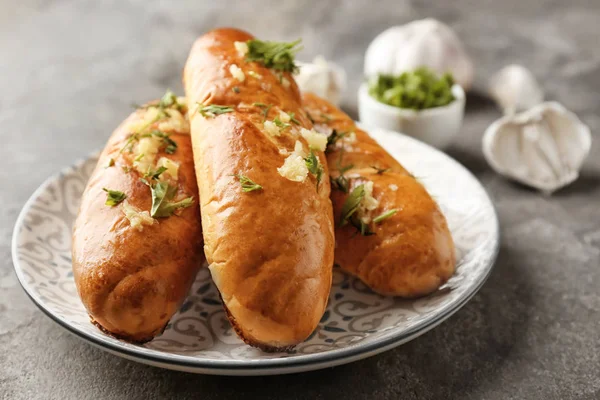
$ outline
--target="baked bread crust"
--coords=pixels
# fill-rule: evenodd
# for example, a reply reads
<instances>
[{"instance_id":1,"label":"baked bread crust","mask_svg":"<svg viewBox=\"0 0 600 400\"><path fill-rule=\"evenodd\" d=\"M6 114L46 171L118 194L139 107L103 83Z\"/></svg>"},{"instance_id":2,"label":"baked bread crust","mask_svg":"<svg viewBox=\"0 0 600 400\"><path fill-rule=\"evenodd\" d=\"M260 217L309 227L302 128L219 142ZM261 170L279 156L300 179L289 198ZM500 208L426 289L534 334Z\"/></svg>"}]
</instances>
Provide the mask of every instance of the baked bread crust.
<instances>
[{"instance_id":1,"label":"baked bread crust","mask_svg":"<svg viewBox=\"0 0 600 400\"><path fill-rule=\"evenodd\" d=\"M299 90L288 72L278 73L256 62L246 62L235 46L235 42L246 42L253 37L247 33L233 29L218 29L203 35L194 44L184 69L184 83L189 109L195 165L199 188L206 255L212 277L222 297L229 319L240 337L248 344L269 351L286 349L304 340L313 332L324 312L331 285L334 245L332 212L329 181L309 174L301 181L292 181L278 172L299 141L306 152L308 144L300 133L300 128L312 129L312 124L301 108ZM279 116L281 111L294 116L298 124L292 122L274 135L266 132L264 123ZM202 115L198 108L208 105L230 106L233 110L217 115ZM259 185L261 189L244 192L239 178L243 175ZM324 151L315 151L326 179L328 173ZM243 79L233 76L237 67L242 71Z\"/></svg>"},{"instance_id":2,"label":"baked bread crust","mask_svg":"<svg viewBox=\"0 0 600 400\"><path fill-rule=\"evenodd\" d=\"M438 206L422 185L374 140L364 131L358 128L352 119L332 104L313 94L307 93L303 95L303 107L312 115L318 129L341 132L354 132L355 135L346 135L328 148L327 157L332 179L340 177L340 167L353 165L343 175L348 178L349 194L356 187L367 182L373 182L372 196L378 201L378 206L369 212L371 221L368 226L375 234L363 237L351 223L340 227L341 212L348 194L332 188L332 200L336 222L336 242L335 261L344 270L358 277L373 290L381 294L411 298L422 296L435 291L451 277L455 270L455 249L445 218ZM372 218L394 209L398 211L390 217L378 223L373 223Z\"/></svg>"},{"instance_id":3,"label":"baked bread crust","mask_svg":"<svg viewBox=\"0 0 600 400\"><path fill-rule=\"evenodd\" d=\"M135 155L123 150L132 137L131 126L142 124L146 109L138 109L114 131L101 155L84 191L80 208L73 230L72 255L74 278L80 297L94 324L106 332L120 339L137 343L148 341L161 332L186 297L197 272L203 263L201 223L197 195L197 186L193 164L191 142L188 129L171 132L170 137L177 145L177 150L172 154L166 154L163 149L157 154L157 158L163 156L179 164L177 183L171 182L178 188L175 198L193 196L194 204L187 208L178 210L176 214L165 218L156 218L152 224L133 227L124 212L124 202L138 210L150 210L152 201L150 188L139 179L143 176L132 167L132 159ZM121 191L127 195L126 200L112 207L105 204L107 195L102 188Z\"/></svg>"}]
</instances>

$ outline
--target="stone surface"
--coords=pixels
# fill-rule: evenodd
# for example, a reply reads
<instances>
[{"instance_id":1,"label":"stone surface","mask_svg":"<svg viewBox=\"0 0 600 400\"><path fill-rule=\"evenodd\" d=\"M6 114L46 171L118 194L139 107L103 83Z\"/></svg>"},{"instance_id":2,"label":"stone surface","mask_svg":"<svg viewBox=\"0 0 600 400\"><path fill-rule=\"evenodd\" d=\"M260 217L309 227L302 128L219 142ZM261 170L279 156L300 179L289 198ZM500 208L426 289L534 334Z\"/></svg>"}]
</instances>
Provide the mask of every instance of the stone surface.
<instances>
[{"instance_id":1,"label":"stone surface","mask_svg":"<svg viewBox=\"0 0 600 400\"><path fill-rule=\"evenodd\" d=\"M176 2L0 0L0 139L0 353L0 399L60 399L239 398L252 394L271 399L333 398L420 399L600 399L600 141L597 133L600 128L600 63L597 22L600 18L599 1L454 1L450 2L391 0L375 2L351 1L180 1ZM10 259L10 240L16 217L24 202L46 177L103 145L110 132L130 111L128 104L144 102L170 87L181 92L180 72L193 38L210 28L224 25L242 27L264 37L283 39L304 38L303 60L321 53L346 67L351 81L344 107L354 113L364 50L372 38L387 26L431 15L454 26L477 63L477 87L482 88L491 74L506 64L517 61L529 67L542 82L550 99L558 100L577 113L591 127L596 139L579 181L549 198L496 176L484 162L480 149L481 132L500 114L483 95L470 94L463 134L449 153L475 173L495 200L502 227L502 247L494 272L479 294L447 322L408 344L369 359L322 371L279 377L237 378L191 375L144 366L110 355L76 339L38 311L17 283Z\"/></svg>"}]
</instances>

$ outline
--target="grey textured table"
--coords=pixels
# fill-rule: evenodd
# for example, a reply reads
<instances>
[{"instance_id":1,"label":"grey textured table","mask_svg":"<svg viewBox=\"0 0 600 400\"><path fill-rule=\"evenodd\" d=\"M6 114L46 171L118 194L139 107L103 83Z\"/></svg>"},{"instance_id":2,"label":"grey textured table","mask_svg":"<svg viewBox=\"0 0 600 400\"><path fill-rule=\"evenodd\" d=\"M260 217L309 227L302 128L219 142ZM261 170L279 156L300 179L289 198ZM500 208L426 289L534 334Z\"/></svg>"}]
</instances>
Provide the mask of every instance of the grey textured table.
<instances>
[{"instance_id":1,"label":"grey textured table","mask_svg":"<svg viewBox=\"0 0 600 400\"><path fill-rule=\"evenodd\" d=\"M400 0L372 2L342 1L175 2L115 1L111 2L0 0L0 206L0 398L14 399L155 398L242 398L250 393L273 399L327 398L426 399L600 399L600 139L598 135L579 182L549 198L500 178L490 170L481 156L480 139L485 127L501 114L482 96L470 95L463 134L449 153L479 176L497 205L502 228L502 248L494 271L483 289L460 312L434 330L399 348L363 361L322 371L281 377L237 378L190 375L144 366L107 354L73 337L37 310L17 283L10 259L10 239L18 211L36 187L49 175L103 145L108 134L130 112L129 103L152 99L169 87L181 91L180 72L193 38L210 28L225 25L243 27L262 37L285 39L304 38L304 60L320 53L346 66L351 81L344 107L354 111L356 90L361 78L363 52L371 39L385 27L432 15L454 26L476 61L478 87L502 65L516 61L530 67L543 83L549 95L577 113L596 133L600 128L600 58L598 28L600 1L483 1L421 2Z\"/></svg>"}]
</instances>

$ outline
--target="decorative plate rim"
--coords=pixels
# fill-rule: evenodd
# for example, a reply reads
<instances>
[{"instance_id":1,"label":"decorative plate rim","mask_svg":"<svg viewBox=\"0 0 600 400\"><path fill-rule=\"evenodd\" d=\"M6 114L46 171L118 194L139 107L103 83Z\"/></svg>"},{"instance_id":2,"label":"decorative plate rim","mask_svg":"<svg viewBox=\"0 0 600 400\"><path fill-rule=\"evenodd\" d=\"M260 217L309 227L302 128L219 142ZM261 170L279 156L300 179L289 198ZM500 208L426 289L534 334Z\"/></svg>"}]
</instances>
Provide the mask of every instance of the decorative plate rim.
<instances>
[{"instance_id":1,"label":"decorative plate rim","mask_svg":"<svg viewBox=\"0 0 600 400\"><path fill-rule=\"evenodd\" d=\"M465 167L455 159L435 148L402 133L384 129L377 130L398 135L429 151L434 151L448 162L452 163L476 182L488 201L493 218L494 230L492 255L485 266L484 271L456 302L444 305L434 315L421 321L410 329L398 332L394 329L369 343L361 343L323 352L303 355L299 357L246 360L242 361L236 360L201 359L194 357L170 353L150 354L140 349L127 347L120 343L112 343L106 340L92 336L72 326L68 321L49 310L28 285L24 277L17 254L19 229L36 199L48 186L62 175L81 166L90 158L98 155L99 151L92 152L86 157L80 159L47 178L32 194L25 203L18 216L13 229L11 248L13 267L20 285L31 300L43 313L75 336L112 353L118 353L143 362L149 362L201 370L213 370L217 373L266 370L279 369L296 369L310 365L322 365L323 367L342 364L357 359L360 355L371 356L411 340L425 333L447 319L466 304L479 290L490 275L497 258L500 246L500 228L497 212L489 194L477 178Z\"/></svg>"}]
</instances>

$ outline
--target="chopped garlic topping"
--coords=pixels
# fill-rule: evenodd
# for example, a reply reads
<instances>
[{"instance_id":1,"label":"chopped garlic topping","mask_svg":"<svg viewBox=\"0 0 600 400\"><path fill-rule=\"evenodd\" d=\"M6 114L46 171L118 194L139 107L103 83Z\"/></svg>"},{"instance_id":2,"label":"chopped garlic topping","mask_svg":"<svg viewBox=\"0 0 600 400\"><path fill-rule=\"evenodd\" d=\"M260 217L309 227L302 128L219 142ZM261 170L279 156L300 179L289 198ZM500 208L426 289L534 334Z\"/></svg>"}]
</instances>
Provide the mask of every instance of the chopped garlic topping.
<instances>
[{"instance_id":1,"label":"chopped garlic topping","mask_svg":"<svg viewBox=\"0 0 600 400\"><path fill-rule=\"evenodd\" d=\"M185 133L189 133L190 129L189 122L181 112L175 109L170 109L165 111L168 116L168 118L159 122L156 129L166 133L171 132Z\"/></svg>"},{"instance_id":2,"label":"chopped garlic topping","mask_svg":"<svg viewBox=\"0 0 600 400\"><path fill-rule=\"evenodd\" d=\"M245 109L249 109L254 108L254 106L250 104L242 102L240 102L237 107L237 108L241 110Z\"/></svg>"},{"instance_id":3,"label":"chopped garlic topping","mask_svg":"<svg viewBox=\"0 0 600 400\"><path fill-rule=\"evenodd\" d=\"M279 150L279 154L282 155L287 155L290 153L286 150L288 149L282 148L280 149Z\"/></svg>"},{"instance_id":4,"label":"chopped garlic topping","mask_svg":"<svg viewBox=\"0 0 600 400\"><path fill-rule=\"evenodd\" d=\"M157 107L148 107L143 111L143 115L139 119L135 119L133 122L129 123L127 127L130 132L140 133L144 130L147 130L153 122L157 121L159 117L159 111Z\"/></svg>"},{"instance_id":5,"label":"chopped garlic topping","mask_svg":"<svg viewBox=\"0 0 600 400\"><path fill-rule=\"evenodd\" d=\"M245 79L245 75L241 68L240 68L235 64L231 64L229 70L230 72L234 78L241 82L243 82Z\"/></svg>"},{"instance_id":6,"label":"chopped garlic topping","mask_svg":"<svg viewBox=\"0 0 600 400\"><path fill-rule=\"evenodd\" d=\"M283 77L281 82L282 82L283 87L287 89L290 87L290 82L287 78Z\"/></svg>"},{"instance_id":7,"label":"chopped garlic topping","mask_svg":"<svg viewBox=\"0 0 600 400\"><path fill-rule=\"evenodd\" d=\"M234 46L237 51L239 55L239 56L244 57L248 52L249 51L247 43L245 42L236 41L235 43L234 41Z\"/></svg>"},{"instance_id":8,"label":"chopped garlic topping","mask_svg":"<svg viewBox=\"0 0 600 400\"><path fill-rule=\"evenodd\" d=\"M327 136L324 135L313 130L309 130L304 128L300 128L301 135L308 143L310 148L315 150L322 151L326 150L327 140Z\"/></svg>"},{"instance_id":9,"label":"chopped garlic topping","mask_svg":"<svg viewBox=\"0 0 600 400\"><path fill-rule=\"evenodd\" d=\"M180 164L176 162L165 157L160 157L157 163L156 167L158 168L162 167L166 168L166 172L165 170L164 173L160 175L160 179L164 179L165 174L166 174L170 175L172 179L177 180L178 178L178 171Z\"/></svg>"},{"instance_id":10,"label":"chopped garlic topping","mask_svg":"<svg viewBox=\"0 0 600 400\"><path fill-rule=\"evenodd\" d=\"M254 78L259 80L262 79L262 75L261 75L256 72L251 70L252 71L248 71L248 75L249 75Z\"/></svg>"},{"instance_id":11,"label":"chopped garlic topping","mask_svg":"<svg viewBox=\"0 0 600 400\"><path fill-rule=\"evenodd\" d=\"M292 181L299 182L303 182L306 178L308 174L308 169L304 160L305 154L302 143L296 140L294 152L286 158L282 167L278 168L278 171L280 175Z\"/></svg>"},{"instance_id":12,"label":"chopped garlic topping","mask_svg":"<svg viewBox=\"0 0 600 400\"><path fill-rule=\"evenodd\" d=\"M391 184L387 187L389 187L389 189L393 191L397 191L398 190L398 186L395 184Z\"/></svg>"},{"instance_id":13,"label":"chopped garlic topping","mask_svg":"<svg viewBox=\"0 0 600 400\"><path fill-rule=\"evenodd\" d=\"M261 89L267 92L270 92L272 88L271 84L263 82L261 84Z\"/></svg>"},{"instance_id":14,"label":"chopped garlic topping","mask_svg":"<svg viewBox=\"0 0 600 400\"><path fill-rule=\"evenodd\" d=\"M279 119L284 123L289 123L291 119L290 115L285 112L281 110L280 109L279 115Z\"/></svg>"},{"instance_id":15,"label":"chopped garlic topping","mask_svg":"<svg viewBox=\"0 0 600 400\"><path fill-rule=\"evenodd\" d=\"M263 125L266 132L270 135L276 137L281 135L279 128L274 122L270 121L265 121Z\"/></svg>"},{"instance_id":16,"label":"chopped garlic topping","mask_svg":"<svg viewBox=\"0 0 600 400\"><path fill-rule=\"evenodd\" d=\"M177 96L176 100L178 105L181 106L186 106L186 97L182 96Z\"/></svg>"},{"instance_id":17,"label":"chopped garlic topping","mask_svg":"<svg viewBox=\"0 0 600 400\"><path fill-rule=\"evenodd\" d=\"M152 225L155 223L155 219L151 217L148 211L142 211L138 209L130 204L126 199L123 203L122 210L125 216L129 220L131 228L135 228L139 231L143 231L144 225Z\"/></svg>"},{"instance_id":18,"label":"chopped garlic topping","mask_svg":"<svg viewBox=\"0 0 600 400\"><path fill-rule=\"evenodd\" d=\"M373 181L367 181L364 185L365 194L359 205L357 212L358 217L365 223L370 223L371 219L369 212L375 209L379 206L379 201L372 196L373 190Z\"/></svg>"},{"instance_id":19,"label":"chopped garlic topping","mask_svg":"<svg viewBox=\"0 0 600 400\"><path fill-rule=\"evenodd\" d=\"M147 173L149 169L154 168L154 161L156 156L159 151L161 144L161 139L153 135L151 136L141 138L138 143L134 155L134 160L133 165L136 170L142 174Z\"/></svg>"}]
</instances>

